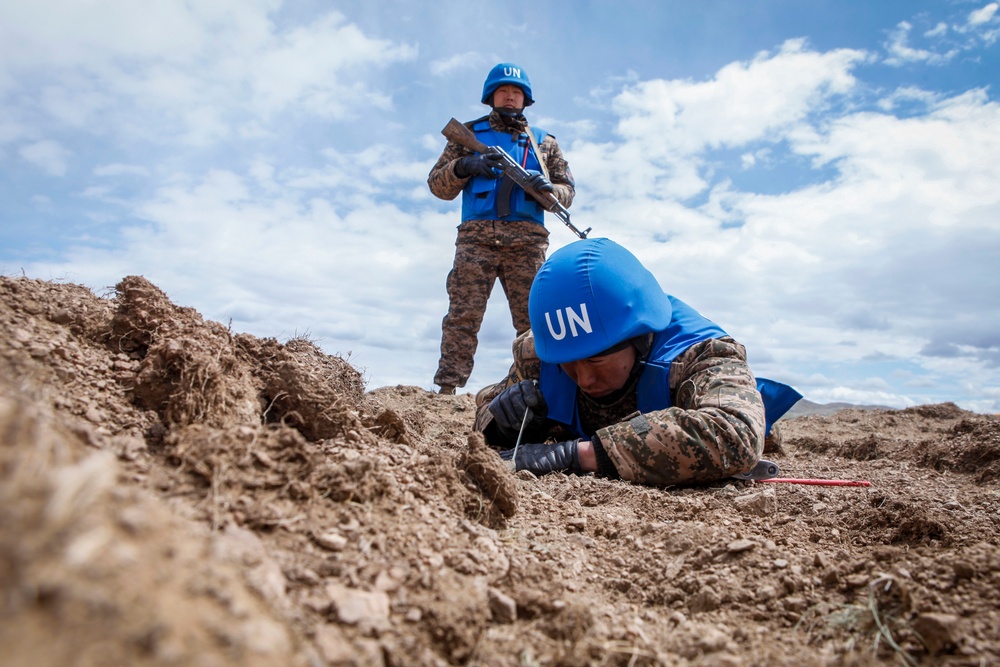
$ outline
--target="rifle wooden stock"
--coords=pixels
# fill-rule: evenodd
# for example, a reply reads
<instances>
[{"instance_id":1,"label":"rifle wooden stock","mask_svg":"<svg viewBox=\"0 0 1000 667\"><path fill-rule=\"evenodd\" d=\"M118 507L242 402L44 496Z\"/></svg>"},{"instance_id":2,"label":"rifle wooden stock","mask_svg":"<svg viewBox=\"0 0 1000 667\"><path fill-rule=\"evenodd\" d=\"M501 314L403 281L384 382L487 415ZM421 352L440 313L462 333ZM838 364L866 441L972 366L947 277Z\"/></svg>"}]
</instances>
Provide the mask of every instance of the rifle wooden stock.
<instances>
[{"instance_id":1,"label":"rifle wooden stock","mask_svg":"<svg viewBox=\"0 0 1000 667\"><path fill-rule=\"evenodd\" d=\"M500 146L490 147L480 141L472 130L452 117L441 132L446 138L475 152L482 154L489 153L499 155L502 159L502 167L504 174L520 186L539 203L542 207L555 215L581 239L585 239L591 228L582 232L571 223L569 212L552 192L539 191L527 185L531 175L507 153Z\"/></svg>"},{"instance_id":2,"label":"rifle wooden stock","mask_svg":"<svg viewBox=\"0 0 1000 667\"><path fill-rule=\"evenodd\" d=\"M486 153L488 149L486 145L479 141L474 132L456 119L452 117L441 133L448 139L478 153Z\"/></svg>"}]
</instances>

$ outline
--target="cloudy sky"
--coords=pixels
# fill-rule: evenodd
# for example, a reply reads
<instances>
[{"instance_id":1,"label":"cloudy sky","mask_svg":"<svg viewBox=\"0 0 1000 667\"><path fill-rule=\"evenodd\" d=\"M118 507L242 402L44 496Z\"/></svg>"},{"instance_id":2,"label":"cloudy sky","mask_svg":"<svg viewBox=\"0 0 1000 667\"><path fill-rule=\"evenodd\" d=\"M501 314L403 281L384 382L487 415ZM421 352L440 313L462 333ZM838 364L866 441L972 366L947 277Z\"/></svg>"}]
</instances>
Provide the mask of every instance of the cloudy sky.
<instances>
[{"instance_id":1,"label":"cloudy sky","mask_svg":"<svg viewBox=\"0 0 1000 667\"><path fill-rule=\"evenodd\" d=\"M488 110L478 102L485 75L496 62L515 61L530 75L536 100L528 120L557 136L578 182L572 221L629 247L654 271L663 286L745 342L756 374L791 383L811 400L906 406L947 400L980 412L1000 412L1000 8L990 0L702 0L454 1L282 0L0 0L0 274L81 283L104 295L125 275L143 274L179 304L241 332L282 340L304 335L363 370L370 388L399 384L432 387L460 204L436 200L426 188L426 175L445 144L439 132L451 116L468 121ZM469 391L499 379L508 367L513 330L499 286L486 316ZM576 239L556 218L548 218L553 250Z\"/></svg>"}]
</instances>

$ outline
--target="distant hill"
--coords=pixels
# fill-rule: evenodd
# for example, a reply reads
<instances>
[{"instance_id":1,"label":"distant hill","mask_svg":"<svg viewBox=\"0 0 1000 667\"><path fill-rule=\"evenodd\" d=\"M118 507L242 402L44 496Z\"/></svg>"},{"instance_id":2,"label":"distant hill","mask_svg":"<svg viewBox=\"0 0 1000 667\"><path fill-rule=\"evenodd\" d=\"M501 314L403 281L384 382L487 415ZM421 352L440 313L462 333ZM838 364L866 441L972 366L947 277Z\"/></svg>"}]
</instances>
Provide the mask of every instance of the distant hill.
<instances>
[{"instance_id":1,"label":"distant hill","mask_svg":"<svg viewBox=\"0 0 1000 667\"><path fill-rule=\"evenodd\" d=\"M803 398L801 399L786 413L785 418L792 418L811 415L830 415L844 409L873 410L887 410L894 409L888 406L874 405L860 405L838 402L823 404L813 402Z\"/></svg>"}]
</instances>

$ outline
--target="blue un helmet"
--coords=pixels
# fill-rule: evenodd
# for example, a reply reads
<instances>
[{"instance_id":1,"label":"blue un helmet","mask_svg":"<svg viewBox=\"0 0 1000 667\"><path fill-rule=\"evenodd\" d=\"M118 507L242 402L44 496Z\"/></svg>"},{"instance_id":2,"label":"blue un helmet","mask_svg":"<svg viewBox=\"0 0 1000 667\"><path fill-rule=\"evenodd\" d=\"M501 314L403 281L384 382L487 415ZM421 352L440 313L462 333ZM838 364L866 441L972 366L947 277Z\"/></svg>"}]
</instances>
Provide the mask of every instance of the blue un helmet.
<instances>
[{"instance_id":1,"label":"blue un helmet","mask_svg":"<svg viewBox=\"0 0 1000 667\"><path fill-rule=\"evenodd\" d=\"M492 105L492 95L500 85L510 84L517 85L524 91L525 99L525 107L529 106L534 103L530 81L526 72L518 66L512 63L500 63L493 67L485 80L483 90L481 102L488 105Z\"/></svg>"},{"instance_id":2,"label":"blue un helmet","mask_svg":"<svg viewBox=\"0 0 1000 667\"><path fill-rule=\"evenodd\" d=\"M554 252L538 271L529 293L529 314L536 353L543 362L559 364L592 357L634 337L665 330L671 321L672 305L656 279L628 250L606 238L578 240Z\"/></svg>"}]
</instances>

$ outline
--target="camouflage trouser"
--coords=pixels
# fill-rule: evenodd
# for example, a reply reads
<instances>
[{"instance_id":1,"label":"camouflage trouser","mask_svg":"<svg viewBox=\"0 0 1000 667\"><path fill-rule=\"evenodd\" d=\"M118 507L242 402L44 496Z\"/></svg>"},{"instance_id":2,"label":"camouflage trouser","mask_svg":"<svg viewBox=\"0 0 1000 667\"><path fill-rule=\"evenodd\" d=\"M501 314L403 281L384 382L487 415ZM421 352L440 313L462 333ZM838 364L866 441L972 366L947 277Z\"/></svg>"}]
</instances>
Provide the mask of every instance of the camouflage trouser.
<instances>
[{"instance_id":1,"label":"camouflage trouser","mask_svg":"<svg viewBox=\"0 0 1000 667\"><path fill-rule=\"evenodd\" d=\"M544 261L548 245L548 231L540 224L526 221L510 222L477 220L464 222L459 227L454 265L447 279L449 310L442 323L441 359L434 380L435 384L463 387L471 374L478 342L478 334L494 284L498 278L507 298L513 326L518 334L529 329L528 296L534 276Z\"/></svg>"}]
</instances>

